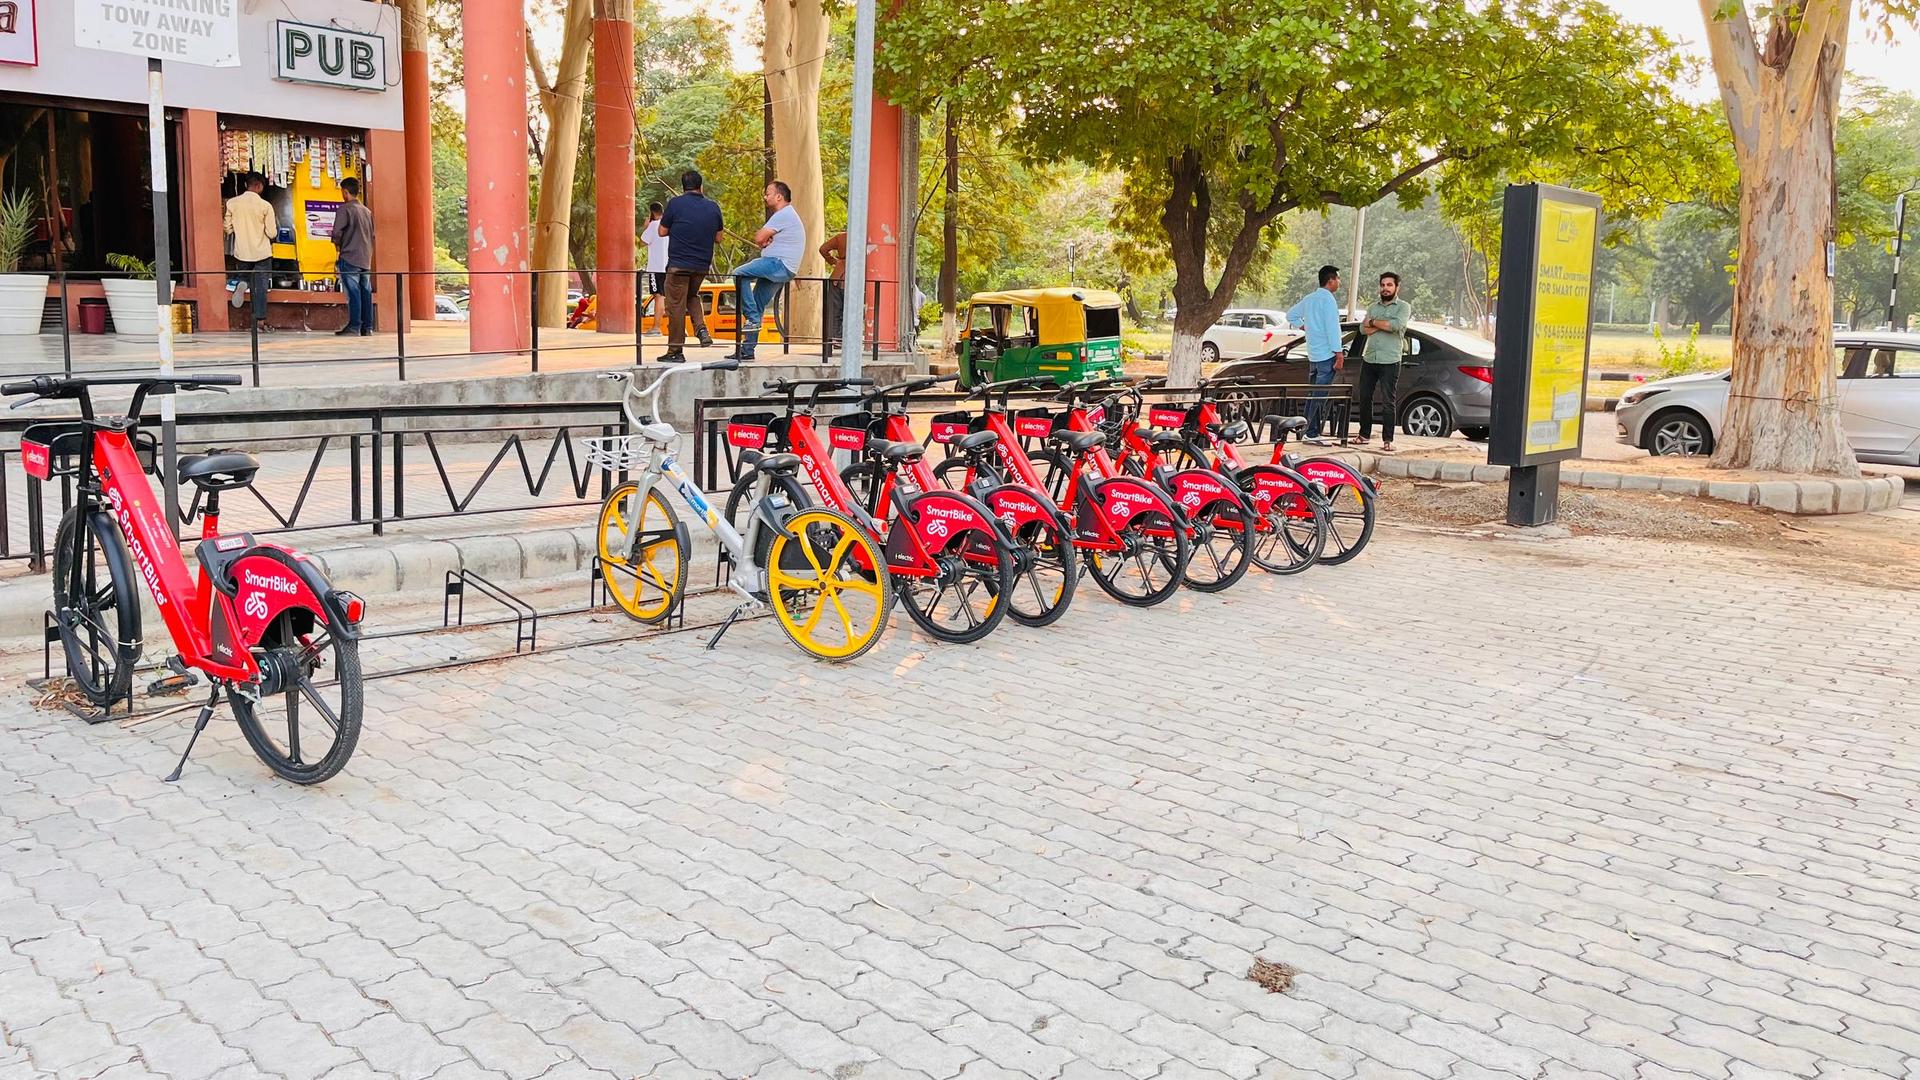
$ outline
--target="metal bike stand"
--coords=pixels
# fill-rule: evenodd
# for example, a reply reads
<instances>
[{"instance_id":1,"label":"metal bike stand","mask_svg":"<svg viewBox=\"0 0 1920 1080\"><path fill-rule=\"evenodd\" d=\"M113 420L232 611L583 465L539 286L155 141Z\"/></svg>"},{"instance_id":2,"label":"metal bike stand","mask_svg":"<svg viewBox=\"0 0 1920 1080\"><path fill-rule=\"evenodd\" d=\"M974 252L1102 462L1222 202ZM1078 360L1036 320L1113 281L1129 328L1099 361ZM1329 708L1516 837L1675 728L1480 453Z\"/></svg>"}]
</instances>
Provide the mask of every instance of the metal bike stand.
<instances>
[{"instance_id":1,"label":"metal bike stand","mask_svg":"<svg viewBox=\"0 0 1920 1080\"><path fill-rule=\"evenodd\" d=\"M133 716L133 684L130 679L126 695L117 697L102 708L91 708L69 700L62 700L61 705L66 711L90 725L95 725L114 719L113 706L125 702L125 711L120 718L124 719ZM28 680L28 685L39 692L53 688L56 679L52 674L52 653L55 644L61 642L56 615L50 610L43 610L43 678L39 680ZM96 663L94 672L96 680L101 674Z\"/></svg>"},{"instance_id":2,"label":"metal bike stand","mask_svg":"<svg viewBox=\"0 0 1920 1080\"><path fill-rule=\"evenodd\" d=\"M591 561L589 583L589 601L587 610L596 610L612 606L609 588L606 583L608 565L596 554ZM687 592L684 587L675 598L670 609L661 621L651 624L663 633L686 629L684 608ZM637 572L624 565L612 564L610 569L637 578Z\"/></svg>"},{"instance_id":3,"label":"metal bike stand","mask_svg":"<svg viewBox=\"0 0 1920 1080\"><path fill-rule=\"evenodd\" d=\"M508 608L515 627L515 655L536 650L540 614L533 606L502 587L481 575L465 569L447 571L444 588L442 629L466 626L464 609L467 585L472 585L475 590ZM458 596L458 605L453 603Z\"/></svg>"}]
</instances>

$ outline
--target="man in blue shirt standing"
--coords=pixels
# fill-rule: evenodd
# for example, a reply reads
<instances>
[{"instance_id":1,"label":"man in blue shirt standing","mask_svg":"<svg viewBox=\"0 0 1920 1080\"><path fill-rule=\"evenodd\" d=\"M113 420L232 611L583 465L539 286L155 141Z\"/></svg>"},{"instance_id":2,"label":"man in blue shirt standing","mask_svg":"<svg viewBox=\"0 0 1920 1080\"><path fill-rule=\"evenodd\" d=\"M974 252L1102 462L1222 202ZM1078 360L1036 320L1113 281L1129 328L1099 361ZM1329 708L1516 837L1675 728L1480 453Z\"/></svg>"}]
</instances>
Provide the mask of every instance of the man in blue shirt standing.
<instances>
[{"instance_id":1,"label":"man in blue shirt standing","mask_svg":"<svg viewBox=\"0 0 1920 1080\"><path fill-rule=\"evenodd\" d=\"M667 323L668 348L660 358L662 363L683 362L686 324L689 316L702 347L714 343L705 323L701 286L711 267L714 247L725 227L719 206L703 195L703 177L691 168L682 174L683 194L670 199L658 224L658 233L668 237L665 304Z\"/></svg>"},{"instance_id":2,"label":"man in blue shirt standing","mask_svg":"<svg viewBox=\"0 0 1920 1080\"><path fill-rule=\"evenodd\" d=\"M735 351L726 358L752 361L760 337L763 313L785 285L796 276L805 246L805 228L792 204L789 184L776 180L767 185L763 199L771 215L753 238L764 254L735 268L733 272L741 317L739 341Z\"/></svg>"},{"instance_id":3,"label":"man in blue shirt standing","mask_svg":"<svg viewBox=\"0 0 1920 1080\"><path fill-rule=\"evenodd\" d=\"M1291 308L1288 314L1290 325L1305 328L1309 382L1317 387L1331 384L1335 375L1344 365L1340 324L1340 309L1336 297L1340 284L1340 273L1337 267L1325 264L1318 271L1319 287ZM1329 441L1321 436L1325 391L1313 391L1308 404L1306 441L1318 445L1328 445Z\"/></svg>"}]
</instances>

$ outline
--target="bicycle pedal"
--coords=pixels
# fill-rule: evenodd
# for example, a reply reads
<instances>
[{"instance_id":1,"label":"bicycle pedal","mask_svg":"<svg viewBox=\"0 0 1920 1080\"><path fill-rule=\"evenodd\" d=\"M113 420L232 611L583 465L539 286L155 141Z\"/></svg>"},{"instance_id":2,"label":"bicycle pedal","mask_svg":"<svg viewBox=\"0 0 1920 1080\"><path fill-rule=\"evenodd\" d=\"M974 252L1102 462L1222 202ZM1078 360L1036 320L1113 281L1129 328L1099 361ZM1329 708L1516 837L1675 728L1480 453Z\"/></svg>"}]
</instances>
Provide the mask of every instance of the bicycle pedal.
<instances>
[{"instance_id":1,"label":"bicycle pedal","mask_svg":"<svg viewBox=\"0 0 1920 1080\"><path fill-rule=\"evenodd\" d=\"M199 683L199 677L191 672L184 672L177 675L164 677L149 684L147 692L151 696L165 696L182 694Z\"/></svg>"}]
</instances>

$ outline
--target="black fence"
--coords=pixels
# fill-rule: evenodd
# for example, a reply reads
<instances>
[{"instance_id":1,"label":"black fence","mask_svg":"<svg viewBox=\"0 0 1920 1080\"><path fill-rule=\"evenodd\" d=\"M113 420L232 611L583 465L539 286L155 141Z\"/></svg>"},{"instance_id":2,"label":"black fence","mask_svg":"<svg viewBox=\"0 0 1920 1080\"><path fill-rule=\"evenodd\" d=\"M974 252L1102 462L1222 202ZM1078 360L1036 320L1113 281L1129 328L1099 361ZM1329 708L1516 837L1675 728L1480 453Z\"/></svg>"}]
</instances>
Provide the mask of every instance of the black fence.
<instances>
[{"instance_id":1,"label":"black fence","mask_svg":"<svg viewBox=\"0 0 1920 1080\"><path fill-rule=\"evenodd\" d=\"M1217 404L1224 420L1247 419L1263 442L1274 442L1275 433L1257 422L1263 417L1305 415L1313 401L1319 401L1324 424L1344 446L1355 404L1352 387L1344 385L1268 384L1235 384L1229 397L1223 389ZM692 477L703 490L711 493L726 492L743 476L739 452L726 440L726 425L736 414L783 410L786 398L736 397L695 400ZM930 445L928 422L938 413L979 407L979 399L964 392L916 392L908 398L910 417L923 445ZM860 407L860 395L845 391L821 395L814 401L823 425L830 416ZM1065 407L1057 391L1041 390L1012 393L1008 403L1018 407ZM1196 400L1195 390L1156 389L1143 392L1144 404L1191 403ZM893 394L890 404L898 404L898 396ZM1029 440L1037 448L1040 440Z\"/></svg>"},{"instance_id":2,"label":"black fence","mask_svg":"<svg viewBox=\"0 0 1920 1080\"><path fill-rule=\"evenodd\" d=\"M472 515L503 515L598 505L622 478L588 463L583 439L628 433L619 403L611 402L424 405L235 411L184 417L178 423L196 433L194 441L240 449L264 445L312 445L303 476L290 495L273 501L256 486L230 495L223 513L229 524L260 535L352 528L383 536L389 525ZM74 503L73 477L44 482L28 477L18 468L18 445L0 448L0 560L26 559L34 572L44 572L60 516ZM448 445L491 445L492 451L476 480L455 480L442 453ZM344 508L316 511L311 498L321 490L323 468L336 470L344 457ZM221 439L206 437L206 432L249 426L272 426L274 434ZM407 460L420 454L433 463L433 478L425 484L409 479ZM232 520L246 515L256 503L271 521L265 528L251 528ZM0 437L11 436L44 419L0 421ZM157 484L174 484L172 463L155 460ZM15 507L11 492L25 482L24 514ZM158 430L157 414L140 418L144 428ZM190 524L198 507L197 498L182 516ZM556 501L536 501L557 488L563 497ZM309 434L294 433L317 424L330 429ZM183 527L182 541L197 539L197 532Z\"/></svg>"},{"instance_id":3,"label":"black fence","mask_svg":"<svg viewBox=\"0 0 1920 1080\"><path fill-rule=\"evenodd\" d=\"M200 333L246 335L248 358L233 360L177 357L181 369L249 372L252 386L260 386L262 370L341 365L387 368L397 381L408 381L408 363L525 356L530 374L540 372L542 357L630 348L634 365L643 363L648 353L646 325L656 326L655 356L665 349L665 296L653 289L655 275L642 271L559 270L555 271L511 271L385 272L372 274L376 309L395 305L410 311L409 285L423 276L434 279L437 298L448 283L505 278L526 278L525 347L495 350L431 351L410 340L410 322L465 322L463 317L429 320L395 319L393 331L368 336L372 352L345 356L287 357L261 354L264 327L251 318L251 299L233 308L237 329ZM565 344L553 340L554 327L541 327L539 313L543 292L565 288L575 273L597 282L612 274L633 280L633 332L606 333L604 342ZM831 362L841 342L837 282L811 277L786 281L770 306L779 342L762 342L759 348L784 355L817 355L822 363ZM53 274L57 289L63 374L74 375L74 339L83 329L75 325L74 287L111 280L144 280L128 274ZM228 303L228 285L244 281L252 288L252 271L179 272L172 274L178 304ZM881 350L876 317L893 283L876 280L868 283L868 304L863 308L869 357L877 363ZM714 336L738 347L744 330L737 292L718 293L711 317L732 321L731 332ZM796 338L789 314L802 299L820 310L822 333ZM336 290L274 289L280 293L312 291L312 305L345 311ZM87 365L83 374L129 374L151 370L151 361L125 367ZM45 369L16 370L0 359L0 379L51 373ZM269 279L323 280L313 274L269 272ZM568 321L573 324L580 303L598 292L574 298L569 290ZM710 283L735 280L723 273L711 273L704 280ZM338 330L332 319L314 333ZM300 300L274 300L272 305L300 304ZM182 298L181 289L192 289L193 298Z\"/></svg>"}]
</instances>

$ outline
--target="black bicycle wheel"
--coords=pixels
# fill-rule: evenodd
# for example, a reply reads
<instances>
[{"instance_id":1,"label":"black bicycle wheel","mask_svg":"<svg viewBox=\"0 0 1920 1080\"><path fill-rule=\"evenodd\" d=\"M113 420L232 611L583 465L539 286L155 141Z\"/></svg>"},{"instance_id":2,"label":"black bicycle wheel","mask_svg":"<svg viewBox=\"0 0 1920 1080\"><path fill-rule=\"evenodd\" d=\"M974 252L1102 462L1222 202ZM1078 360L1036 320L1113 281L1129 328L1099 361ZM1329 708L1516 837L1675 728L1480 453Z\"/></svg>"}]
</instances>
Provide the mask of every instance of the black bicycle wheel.
<instances>
[{"instance_id":1,"label":"black bicycle wheel","mask_svg":"<svg viewBox=\"0 0 1920 1080\"><path fill-rule=\"evenodd\" d=\"M977 641L993 631L1012 610L1007 598L1014 585L1016 557L995 535L968 527L949 534L943 547L932 555L941 572L932 577L897 575L893 583L895 592L915 623L939 641L964 644ZM991 550L990 558L981 549Z\"/></svg>"},{"instance_id":2,"label":"black bicycle wheel","mask_svg":"<svg viewBox=\"0 0 1920 1080\"><path fill-rule=\"evenodd\" d=\"M1073 472L1073 463L1063 452L1052 449L1043 449L1030 454L1029 459L1038 477L1041 487L1055 503L1065 509L1064 500Z\"/></svg>"},{"instance_id":3,"label":"black bicycle wheel","mask_svg":"<svg viewBox=\"0 0 1920 1080\"><path fill-rule=\"evenodd\" d=\"M1211 510L1194 512L1192 535L1192 553L1183 575L1183 582L1187 587L1203 592L1220 592L1241 580L1253 564L1250 557L1256 518L1252 511L1234 502L1223 501L1215 504Z\"/></svg>"},{"instance_id":4,"label":"black bicycle wheel","mask_svg":"<svg viewBox=\"0 0 1920 1080\"><path fill-rule=\"evenodd\" d=\"M318 784L337 774L352 756L362 727L363 681L357 642L333 613L297 607L282 614L268 627L251 654L263 672L258 683L231 687L230 703L243 734L253 751L280 777L302 785Z\"/></svg>"},{"instance_id":5,"label":"black bicycle wheel","mask_svg":"<svg viewBox=\"0 0 1920 1080\"><path fill-rule=\"evenodd\" d=\"M1326 548L1318 561L1325 565L1339 565L1356 557L1368 544L1376 522L1376 495L1363 483L1337 485L1329 491L1327 502L1321 505L1327 518Z\"/></svg>"},{"instance_id":6,"label":"black bicycle wheel","mask_svg":"<svg viewBox=\"0 0 1920 1080\"><path fill-rule=\"evenodd\" d=\"M1262 515L1256 519L1257 530L1253 538L1251 556L1255 564L1271 574L1288 575L1303 572L1321 559L1329 536L1330 515L1326 504L1299 488L1297 474L1287 476L1273 487L1290 488L1274 496ZM1264 497L1259 494L1261 473L1277 474L1278 470L1269 465L1256 465L1243 470L1236 479L1255 499L1257 507Z\"/></svg>"},{"instance_id":7,"label":"black bicycle wheel","mask_svg":"<svg viewBox=\"0 0 1920 1080\"><path fill-rule=\"evenodd\" d=\"M103 708L127 696L142 646L141 615L136 592L136 575L120 528L106 512L77 506L66 511L58 527L53 568L55 619L71 678L90 702Z\"/></svg>"},{"instance_id":8,"label":"black bicycle wheel","mask_svg":"<svg viewBox=\"0 0 1920 1080\"><path fill-rule=\"evenodd\" d=\"M977 465L970 464L965 457L948 457L936 466L934 471L936 479L947 489L957 491L966 491L969 474L977 479L985 478L994 483L1002 482L1002 478L996 466L983 462Z\"/></svg>"},{"instance_id":9,"label":"black bicycle wheel","mask_svg":"<svg viewBox=\"0 0 1920 1080\"><path fill-rule=\"evenodd\" d=\"M871 461L860 461L849 465L841 473L841 478L853 493L859 505L870 514L879 515L879 500L883 474L877 464Z\"/></svg>"},{"instance_id":10,"label":"black bicycle wheel","mask_svg":"<svg viewBox=\"0 0 1920 1080\"><path fill-rule=\"evenodd\" d=\"M1024 625L1038 627L1050 625L1059 619L1070 606L1079 578L1079 560L1071 535L1062 531L1057 524L1034 520L1017 531L1016 540L1020 546L1015 576L1008 598L1009 616Z\"/></svg>"},{"instance_id":11,"label":"black bicycle wheel","mask_svg":"<svg viewBox=\"0 0 1920 1080\"><path fill-rule=\"evenodd\" d=\"M1094 550L1086 551L1087 568L1099 586L1116 600L1133 606L1146 607L1163 602L1178 591L1192 553L1187 531L1176 524L1169 509L1147 511L1134 515L1120 531L1122 549L1118 552Z\"/></svg>"}]
</instances>

